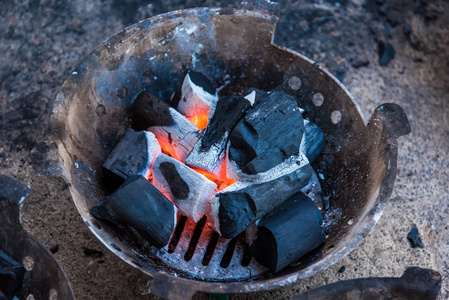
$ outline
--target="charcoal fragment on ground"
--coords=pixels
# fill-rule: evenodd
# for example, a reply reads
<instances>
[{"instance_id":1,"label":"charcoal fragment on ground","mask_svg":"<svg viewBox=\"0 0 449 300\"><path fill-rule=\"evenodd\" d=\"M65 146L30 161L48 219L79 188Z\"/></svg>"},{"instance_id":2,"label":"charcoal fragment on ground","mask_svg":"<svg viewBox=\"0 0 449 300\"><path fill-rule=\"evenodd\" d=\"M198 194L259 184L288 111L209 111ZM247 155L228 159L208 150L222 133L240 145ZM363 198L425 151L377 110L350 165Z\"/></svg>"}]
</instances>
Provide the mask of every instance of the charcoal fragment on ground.
<instances>
[{"instance_id":1,"label":"charcoal fragment on ground","mask_svg":"<svg viewBox=\"0 0 449 300\"><path fill-rule=\"evenodd\" d=\"M261 264L267 267L271 272L275 273L286 267L314 249L326 241L325 234L321 227L322 221L322 217L315 203L302 192L298 192L273 210L259 222L256 240L250 246L251 251L255 259Z\"/></svg>"},{"instance_id":2,"label":"charcoal fragment on ground","mask_svg":"<svg viewBox=\"0 0 449 300\"><path fill-rule=\"evenodd\" d=\"M141 175L146 178L149 176L152 163L158 154L161 153L161 149L157 140L153 133L144 131L137 132L130 128L128 128L119 142L110 154L107 159L103 164L103 172L106 178L108 184L116 188L122 184L128 177L135 175Z\"/></svg>"},{"instance_id":3,"label":"charcoal fragment on ground","mask_svg":"<svg viewBox=\"0 0 449 300\"><path fill-rule=\"evenodd\" d=\"M132 227L142 236L156 247L161 248L167 245L171 234L176 224L177 218L177 210L173 203L168 199L143 176L138 175L129 177L122 186L111 195L103 201L95 205L91 208L90 213L97 218L108 221L115 224L126 224Z\"/></svg>"},{"instance_id":4,"label":"charcoal fragment on ground","mask_svg":"<svg viewBox=\"0 0 449 300\"><path fill-rule=\"evenodd\" d=\"M303 119L299 108L294 98L282 92L274 91L261 98L259 102L254 105L250 108L245 116L236 126L232 132L229 139L230 143L229 154L230 158L235 161L241 170L248 174L254 174L266 171L280 163L292 155L298 155L300 142L304 131Z\"/></svg>"},{"instance_id":5,"label":"charcoal fragment on ground","mask_svg":"<svg viewBox=\"0 0 449 300\"><path fill-rule=\"evenodd\" d=\"M26 270L21 264L16 261L11 257L2 251L0 251L0 292L3 293L6 299L12 299L18 291L22 286L23 281Z\"/></svg>"},{"instance_id":6,"label":"charcoal fragment on ground","mask_svg":"<svg viewBox=\"0 0 449 300\"><path fill-rule=\"evenodd\" d=\"M55 245L51 247L50 247L49 251L53 254L56 254L59 250L59 245Z\"/></svg>"},{"instance_id":7,"label":"charcoal fragment on ground","mask_svg":"<svg viewBox=\"0 0 449 300\"><path fill-rule=\"evenodd\" d=\"M418 228L417 228L415 224L409 233L408 232L407 238L410 242L413 248L420 247L420 248L424 248L424 245L419 234Z\"/></svg>"},{"instance_id":8,"label":"charcoal fragment on ground","mask_svg":"<svg viewBox=\"0 0 449 300\"><path fill-rule=\"evenodd\" d=\"M83 247L83 253L88 256L94 256L96 257L103 256L103 251L89 248L85 247Z\"/></svg>"},{"instance_id":9,"label":"charcoal fragment on ground","mask_svg":"<svg viewBox=\"0 0 449 300\"><path fill-rule=\"evenodd\" d=\"M394 59L395 55L395 50L391 44L387 42L379 41L378 43L378 47L379 63L381 66L385 66L389 64L392 59Z\"/></svg>"}]
</instances>

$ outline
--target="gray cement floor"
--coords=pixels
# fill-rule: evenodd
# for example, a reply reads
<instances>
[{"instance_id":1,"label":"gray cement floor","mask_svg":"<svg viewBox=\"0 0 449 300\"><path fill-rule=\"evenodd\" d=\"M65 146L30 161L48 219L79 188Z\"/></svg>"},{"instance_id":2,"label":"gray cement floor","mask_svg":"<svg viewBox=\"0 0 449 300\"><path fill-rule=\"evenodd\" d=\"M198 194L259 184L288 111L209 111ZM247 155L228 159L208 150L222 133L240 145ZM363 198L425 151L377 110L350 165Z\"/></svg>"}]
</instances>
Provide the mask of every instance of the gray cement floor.
<instances>
[{"instance_id":1,"label":"gray cement floor","mask_svg":"<svg viewBox=\"0 0 449 300\"><path fill-rule=\"evenodd\" d=\"M429 0L426 6L415 8L415 1L388 1L388 10L381 15L374 1L363 0L325 1L302 0L298 1L280 1L281 17L276 35L276 42L306 55L340 76L344 73L343 81L357 100L366 116L370 116L375 107L385 102L393 102L401 105L408 115L413 133L399 139L398 174L395 188L390 201L379 223L358 248L335 265L313 277L284 288L269 292L244 295L232 295L231 299L282 299L291 297L309 289L340 280L374 276L400 276L407 266L418 266L438 270L443 276L440 299L449 299L449 235L447 222L449 213L449 3L443 0ZM148 290L151 279L137 271L113 255L91 234L78 215L65 183L61 179L38 177L30 164L30 152L33 146L45 133L53 101L65 78L81 58L108 36L134 22L169 10L198 6L235 6L233 1L145 1L131 0L124 3L114 0L70 1L42 0L30 1L1 2L0 19L0 173L11 175L31 185L31 193L24 205L22 218L26 229L37 237L48 247L58 244L60 248L55 257L68 275L77 299L155 299ZM376 40L388 40L396 50L396 56L388 66L379 66ZM412 248L405 237L414 224L418 226L425 248ZM83 254L83 246L104 251L103 257L93 258ZM412 28L410 36L403 33L405 22ZM358 62L370 62L367 66L354 68ZM346 272L337 272L344 265Z\"/></svg>"}]
</instances>

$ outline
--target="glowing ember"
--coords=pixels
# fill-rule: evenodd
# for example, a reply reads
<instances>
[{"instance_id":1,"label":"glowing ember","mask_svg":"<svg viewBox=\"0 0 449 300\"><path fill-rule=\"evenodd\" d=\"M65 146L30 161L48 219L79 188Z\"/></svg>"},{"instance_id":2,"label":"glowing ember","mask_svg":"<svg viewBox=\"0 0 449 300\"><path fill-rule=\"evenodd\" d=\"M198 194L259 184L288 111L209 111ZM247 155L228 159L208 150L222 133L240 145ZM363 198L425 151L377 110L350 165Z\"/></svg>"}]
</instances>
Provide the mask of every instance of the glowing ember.
<instances>
[{"instance_id":1,"label":"glowing ember","mask_svg":"<svg viewBox=\"0 0 449 300\"><path fill-rule=\"evenodd\" d=\"M167 141L164 140L159 137L156 137L161 147L161 152L172 157L177 160L179 160L176 155L176 152Z\"/></svg>"},{"instance_id":2,"label":"glowing ember","mask_svg":"<svg viewBox=\"0 0 449 300\"><path fill-rule=\"evenodd\" d=\"M198 111L200 112L195 112L195 114L187 118L194 124L201 130L202 130L207 127L209 115L209 111Z\"/></svg>"}]
</instances>

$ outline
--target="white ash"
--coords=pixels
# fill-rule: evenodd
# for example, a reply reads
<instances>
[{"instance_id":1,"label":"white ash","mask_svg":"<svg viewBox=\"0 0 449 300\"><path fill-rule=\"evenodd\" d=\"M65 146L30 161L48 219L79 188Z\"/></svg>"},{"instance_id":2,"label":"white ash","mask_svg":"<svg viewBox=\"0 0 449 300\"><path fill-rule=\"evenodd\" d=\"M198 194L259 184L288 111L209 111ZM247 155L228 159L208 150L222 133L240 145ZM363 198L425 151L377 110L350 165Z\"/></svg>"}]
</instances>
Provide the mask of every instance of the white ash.
<instances>
[{"instance_id":1,"label":"white ash","mask_svg":"<svg viewBox=\"0 0 449 300\"><path fill-rule=\"evenodd\" d=\"M202 151L201 146L201 137L194 146L192 150L186 158L185 162L188 166L205 171L213 175L219 179L223 179L223 177L227 174L223 174L224 165L226 162L224 147L227 141L228 134L225 134L220 142L214 144L206 151Z\"/></svg>"},{"instance_id":2,"label":"white ash","mask_svg":"<svg viewBox=\"0 0 449 300\"><path fill-rule=\"evenodd\" d=\"M210 199L217 191L217 185L208 179L203 175L193 170L184 164L175 159L164 154L159 154L156 159L153 166L153 185L171 200L178 208L180 212L193 220L193 221L198 222L202 216L206 215L210 209ZM176 169L177 173L180 177L188 186L188 195L181 198L176 196L163 174L161 168L161 164L165 162L173 164Z\"/></svg>"},{"instance_id":3,"label":"white ash","mask_svg":"<svg viewBox=\"0 0 449 300\"><path fill-rule=\"evenodd\" d=\"M161 152L161 148L155 136L152 132L145 131L146 141L147 139L147 145L148 157L149 159L144 169L137 174L141 175L146 178L149 178L151 171L152 166L156 158Z\"/></svg>"},{"instance_id":4,"label":"white ash","mask_svg":"<svg viewBox=\"0 0 449 300\"><path fill-rule=\"evenodd\" d=\"M218 96L217 93L211 94L203 89L201 86L195 85L188 74L187 74L183 82L181 90L181 98L178 105L176 109L185 116L189 119L195 116L196 112L209 112L209 116L212 116L214 111L213 111L218 100Z\"/></svg>"}]
</instances>

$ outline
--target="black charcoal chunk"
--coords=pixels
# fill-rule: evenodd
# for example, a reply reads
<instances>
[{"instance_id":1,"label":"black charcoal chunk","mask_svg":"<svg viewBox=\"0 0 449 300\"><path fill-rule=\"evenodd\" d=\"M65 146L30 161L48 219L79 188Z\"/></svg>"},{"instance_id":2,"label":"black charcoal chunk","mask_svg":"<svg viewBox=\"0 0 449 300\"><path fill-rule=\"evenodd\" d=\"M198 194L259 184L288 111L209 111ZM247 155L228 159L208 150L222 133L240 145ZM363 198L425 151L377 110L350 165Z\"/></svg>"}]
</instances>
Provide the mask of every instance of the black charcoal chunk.
<instances>
[{"instance_id":1,"label":"black charcoal chunk","mask_svg":"<svg viewBox=\"0 0 449 300\"><path fill-rule=\"evenodd\" d=\"M324 134L317 125L307 120L304 120L304 133L303 138L300 145L300 151L303 152L311 164L316 158L317 158L321 151L324 145Z\"/></svg>"},{"instance_id":2,"label":"black charcoal chunk","mask_svg":"<svg viewBox=\"0 0 449 300\"><path fill-rule=\"evenodd\" d=\"M254 88L249 88L244 94L244 98L248 100L250 102L251 106L260 101L261 98L267 94L267 92Z\"/></svg>"},{"instance_id":3,"label":"black charcoal chunk","mask_svg":"<svg viewBox=\"0 0 449 300\"><path fill-rule=\"evenodd\" d=\"M415 224L414 226L409 233L408 232L407 238L410 242L413 248L420 247L420 248L424 248L424 245L419 234L419 232Z\"/></svg>"},{"instance_id":4,"label":"black charcoal chunk","mask_svg":"<svg viewBox=\"0 0 449 300\"><path fill-rule=\"evenodd\" d=\"M22 286L24 276L26 271L24 267L9 256L5 252L0 251L0 290L4 295L8 299L12 299L17 292Z\"/></svg>"},{"instance_id":5,"label":"black charcoal chunk","mask_svg":"<svg viewBox=\"0 0 449 300\"><path fill-rule=\"evenodd\" d=\"M388 64L395 56L395 51L393 47L390 43L381 41L379 41L378 44L379 64L382 66L388 65Z\"/></svg>"},{"instance_id":6,"label":"black charcoal chunk","mask_svg":"<svg viewBox=\"0 0 449 300\"><path fill-rule=\"evenodd\" d=\"M137 132L130 128L128 128L119 142L113 150L103 165L103 172L108 181L108 183L115 188L119 186L129 177L133 175L143 175L144 177L148 177L153 162L156 157L161 151L159 144L153 133L144 131Z\"/></svg>"},{"instance_id":7,"label":"black charcoal chunk","mask_svg":"<svg viewBox=\"0 0 449 300\"><path fill-rule=\"evenodd\" d=\"M138 175L129 177L122 186L110 196L103 201L95 205L91 208L90 213L97 218L102 219L117 224L126 224L131 226L147 240L157 248L161 248L168 244L170 236L175 226L176 222L177 210L171 202L143 176Z\"/></svg>"},{"instance_id":8,"label":"black charcoal chunk","mask_svg":"<svg viewBox=\"0 0 449 300\"><path fill-rule=\"evenodd\" d=\"M0 289L0 300L9 300L2 292Z\"/></svg>"},{"instance_id":9,"label":"black charcoal chunk","mask_svg":"<svg viewBox=\"0 0 449 300\"><path fill-rule=\"evenodd\" d=\"M231 159L235 161L242 171L248 174L254 174L266 171L282 162L289 157L299 153L299 147L304 130L303 119L299 108L294 98L281 92L275 91L261 98L260 101L250 108L245 116L236 126L229 137L230 143L229 154Z\"/></svg>"},{"instance_id":10,"label":"black charcoal chunk","mask_svg":"<svg viewBox=\"0 0 449 300\"><path fill-rule=\"evenodd\" d=\"M133 104L131 111L134 129L139 130L145 130L151 126L169 126L174 122L170 114L169 109L169 105L165 103L153 95L143 90L136 98Z\"/></svg>"},{"instance_id":11,"label":"black charcoal chunk","mask_svg":"<svg viewBox=\"0 0 449 300\"><path fill-rule=\"evenodd\" d=\"M211 200L211 213L214 227L223 237L229 239L234 237L245 230L250 224L262 218L280 204L303 188L308 182L312 174L312 169L306 158L303 155L295 161L293 159L287 167L272 173L273 179L263 179L257 182L245 181L238 181L215 195ZM275 174L281 174L278 178Z\"/></svg>"},{"instance_id":12,"label":"black charcoal chunk","mask_svg":"<svg viewBox=\"0 0 449 300\"><path fill-rule=\"evenodd\" d=\"M408 23L404 23L403 26L403 33L405 36L409 36L412 32L412 28L410 24Z\"/></svg>"},{"instance_id":13,"label":"black charcoal chunk","mask_svg":"<svg viewBox=\"0 0 449 300\"><path fill-rule=\"evenodd\" d=\"M317 207L313 201L301 192L299 192L277 207L259 222L258 226L257 237L250 247L252 254L259 263L265 266L275 274L325 242L326 239L325 234L321 227L322 221L322 217Z\"/></svg>"},{"instance_id":14,"label":"black charcoal chunk","mask_svg":"<svg viewBox=\"0 0 449 300\"><path fill-rule=\"evenodd\" d=\"M234 237L241 233L246 227L254 221L257 211L255 204L250 195L245 192L241 192L239 193L225 193L219 196L220 205L218 214L220 221L220 231L223 237L228 238Z\"/></svg>"},{"instance_id":15,"label":"black charcoal chunk","mask_svg":"<svg viewBox=\"0 0 449 300\"><path fill-rule=\"evenodd\" d=\"M214 114L205 130L205 133L201 140L201 151L208 151L212 145L220 143L224 138L227 142L227 138L231 131L244 115L246 111L251 105L249 100L236 96L222 97L217 103ZM225 145L222 146L223 150Z\"/></svg>"}]
</instances>

